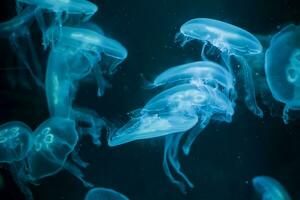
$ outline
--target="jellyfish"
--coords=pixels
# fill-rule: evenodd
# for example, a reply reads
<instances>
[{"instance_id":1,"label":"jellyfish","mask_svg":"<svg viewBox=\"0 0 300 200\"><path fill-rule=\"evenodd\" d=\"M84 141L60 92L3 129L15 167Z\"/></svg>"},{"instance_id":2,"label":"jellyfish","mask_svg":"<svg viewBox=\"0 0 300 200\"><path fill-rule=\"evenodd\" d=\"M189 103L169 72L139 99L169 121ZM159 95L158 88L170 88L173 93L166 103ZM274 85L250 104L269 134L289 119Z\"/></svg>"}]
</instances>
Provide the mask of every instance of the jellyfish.
<instances>
[{"instance_id":1,"label":"jellyfish","mask_svg":"<svg viewBox=\"0 0 300 200\"><path fill-rule=\"evenodd\" d=\"M8 21L0 23L0 38L8 38L12 47L16 54L18 58L21 62L27 69L37 85L43 89L44 85L42 79L42 75L41 66L34 46L29 28L33 22L34 16L34 9L30 7L25 9L16 16ZM29 49L31 59L33 63L31 65L28 59L28 55L26 53L27 49L23 47L19 44L23 41L20 39L25 39L26 44Z\"/></svg>"},{"instance_id":2,"label":"jellyfish","mask_svg":"<svg viewBox=\"0 0 300 200\"><path fill-rule=\"evenodd\" d=\"M300 44L300 27L295 25L291 24L273 36L270 46L267 50L265 56L265 71L267 83L271 92L273 97L278 101L286 105L285 106L283 112L283 117L284 123L288 123L289 119L289 110L300 110Z\"/></svg>"},{"instance_id":3,"label":"jellyfish","mask_svg":"<svg viewBox=\"0 0 300 200\"><path fill-rule=\"evenodd\" d=\"M181 26L180 31L176 36L176 40L180 41L183 47L187 42L194 40L202 41L205 44L203 44L201 56L203 60L207 60L205 53L209 43L216 47L221 51L221 55L229 71L232 73L234 72L234 66L231 61L231 57L234 57L239 63L238 67L241 67L243 75L244 88L245 94L244 101L249 110L253 112L256 116L262 117L263 113L257 104L256 100L254 82L253 84L252 70L247 60L248 59L254 56L261 54L263 50L263 48L258 39L250 33L243 29L233 25L227 23L212 19L202 18L197 18L188 21Z\"/></svg>"},{"instance_id":4,"label":"jellyfish","mask_svg":"<svg viewBox=\"0 0 300 200\"><path fill-rule=\"evenodd\" d=\"M32 145L32 140L31 129L25 124L21 122L17 121L11 121L13 122L8 122L0 126L0 163L10 163L20 161L24 159L28 154L28 153L31 149Z\"/></svg>"},{"instance_id":5,"label":"jellyfish","mask_svg":"<svg viewBox=\"0 0 300 200\"><path fill-rule=\"evenodd\" d=\"M97 187L98 188L94 188L90 190L89 190L84 199L85 200L128 200L128 198L124 195L112 189L107 188Z\"/></svg>"},{"instance_id":6,"label":"jellyfish","mask_svg":"<svg viewBox=\"0 0 300 200\"><path fill-rule=\"evenodd\" d=\"M84 183L83 184L88 187L93 185L83 179L83 175L78 167L67 160L69 155L72 153L78 141L78 136L75 125L74 121L68 119L56 117L52 117L43 122L33 133L34 139L33 146L26 159L28 164L27 175L27 180L33 183L37 183L41 179L46 177L51 176L59 172L64 168Z\"/></svg>"},{"instance_id":7,"label":"jellyfish","mask_svg":"<svg viewBox=\"0 0 300 200\"><path fill-rule=\"evenodd\" d=\"M75 16L80 18L80 22L86 22L96 13L98 9L97 5L94 4L86 0L59 0L55 1L51 0L17 0L17 11L23 10L23 7L34 7L35 9L34 14L43 35L43 41L44 47L47 47L45 40L45 35L48 28L55 25L60 27L70 19L70 15ZM46 13L54 14L54 17L50 17L50 21L47 25Z\"/></svg>"},{"instance_id":8,"label":"jellyfish","mask_svg":"<svg viewBox=\"0 0 300 200\"><path fill-rule=\"evenodd\" d=\"M184 155L188 155L194 141L211 120L227 122L230 123L234 113L235 99L230 95L235 92L229 92L232 88L233 82L233 78L228 71L222 71L217 63L211 63L207 61L202 61L173 67L160 74L153 82L152 86L171 86L149 100L143 108L133 112L132 118L123 127L109 134L108 142L109 146L115 146L137 140L165 136L165 141L163 165L164 171L171 181L179 187L182 192L186 192L186 185L192 188L193 184L181 170L178 158L178 150L183 140L182 149ZM177 180L171 172L171 166L173 170L183 181Z\"/></svg>"},{"instance_id":9,"label":"jellyfish","mask_svg":"<svg viewBox=\"0 0 300 200\"><path fill-rule=\"evenodd\" d=\"M274 178L267 176L257 176L252 179L252 184L255 190L262 200L291 200L291 198L284 187L276 180Z\"/></svg>"},{"instance_id":10,"label":"jellyfish","mask_svg":"<svg viewBox=\"0 0 300 200\"><path fill-rule=\"evenodd\" d=\"M102 79L102 69L99 63L101 63L103 57L110 58L111 63L108 69L111 73L115 70L116 66L124 60L127 56L127 50L118 42L105 36L88 29L67 27L55 28L57 27L53 27L47 31L47 40L51 42L52 49L48 58L46 77L46 93L50 115L82 121L97 129L95 126L101 127L105 122L93 114L79 110L73 109L73 103L77 90L79 82L90 74L92 74L97 77L99 75ZM103 93L105 86L100 84L98 87L98 95ZM91 134L92 137L95 144L99 145L100 141L95 140L95 135ZM100 71L101 74L97 74L93 73L96 68L100 68L95 71ZM93 131L89 133L96 133Z\"/></svg>"}]
</instances>

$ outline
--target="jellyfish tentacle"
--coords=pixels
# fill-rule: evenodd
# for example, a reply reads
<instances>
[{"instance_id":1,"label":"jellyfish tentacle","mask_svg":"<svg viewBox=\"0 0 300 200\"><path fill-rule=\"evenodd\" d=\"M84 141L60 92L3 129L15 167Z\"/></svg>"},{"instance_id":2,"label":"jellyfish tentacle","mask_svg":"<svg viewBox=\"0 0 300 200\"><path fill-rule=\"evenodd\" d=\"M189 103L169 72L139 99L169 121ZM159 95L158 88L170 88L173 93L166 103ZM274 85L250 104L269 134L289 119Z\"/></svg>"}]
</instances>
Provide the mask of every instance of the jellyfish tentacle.
<instances>
[{"instance_id":1,"label":"jellyfish tentacle","mask_svg":"<svg viewBox=\"0 0 300 200\"><path fill-rule=\"evenodd\" d=\"M42 33L42 44L45 50L47 47L47 45L45 36L47 28L46 22L43 12L40 8L37 8L34 12L35 17L38 25Z\"/></svg>"},{"instance_id":2,"label":"jellyfish tentacle","mask_svg":"<svg viewBox=\"0 0 300 200\"><path fill-rule=\"evenodd\" d=\"M201 51L201 59L204 61L208 61L209 60L206 55L206 51L205 51L208 44L208 42L204 41Z\"/></svg>"},{"instance_id":3,"label":"jellyfish tentacle","mask_svg":"<svg viewBox=\"0 0 300 200\"><path fill-rule=\"evenodd\" d=\"M284 107L282 117L284 124L288 124L289 122L289 114L290 106L288 106L287 103Z\"/></svg>"},{"instance_id":4,"label":"jellyfish tentacle","mask_svg":"<svg viewBox=\"0 0 300 200\"><path fill-rule=\"evenodd\" d=\"M70 173L79 180L81 181L84 186L89 188L94 186L93 184L89 182L84 179L84 175L80 169L76 166L70 163L71 162L66 162L63 167Z\"/></svg>"},{"instance_id":5,"label":"jellyfish tentacle","mask_svg":"<svg viewBox=\"0 0 300 200\"><path fill-rule=\"evenodd\" d=\"M97 96L99 97L103 96L104 93L106 88L110 87L109 82L108 84L103 75L103 74L102 70L99 64L97 64L94 68L93 66L93 71L95 75L96 80L98 89L97 90Z\"/></svg>"},{"instance_id":6,"label":"jellyfish tentacle","mask_svg":"<svg viewBox=\"0 0 300 200\"><path fill-rule=\"evenodd\" d=\"M74 150L71 154L72 161L78 165L79 166L83 168L87 168L89 165L89 163L83 160L82 159L79 154L78 150Z\"/></svg>"},{"instance_id":7,"label":"jellyfish tentacle","mask_svg":"<svg viewBox=\"0 0 300 200\"><path fill-rule=\"evenodd\" d=\"M201 118L201 119L193 129L189 132L185 142L184 143L182 149L184 153L186 156L189 155L191 147L195 140L199 135L206 127L210 121L211 115L207 114L204 114Z\"/></svg>"}]
</instances>

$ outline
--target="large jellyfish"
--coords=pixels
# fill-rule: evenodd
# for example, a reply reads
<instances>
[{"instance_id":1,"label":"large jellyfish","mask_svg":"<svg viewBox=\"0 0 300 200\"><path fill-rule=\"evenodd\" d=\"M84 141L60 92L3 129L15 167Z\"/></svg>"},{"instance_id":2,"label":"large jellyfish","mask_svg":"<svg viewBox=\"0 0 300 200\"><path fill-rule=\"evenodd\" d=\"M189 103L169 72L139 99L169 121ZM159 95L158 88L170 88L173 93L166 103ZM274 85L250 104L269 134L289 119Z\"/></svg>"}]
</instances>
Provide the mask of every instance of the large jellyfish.
<instances>
[{"instance_id":1,"label":"large jellyfish","mask_svg":"<svg viewBox=\"0 0 300 200\"><path fill-rule=\"evenodd\" d=\"M8 21L0 23L0 38L8 38L13 49L21 62L26 68L30 74L33 78L37 85L43 88L44 86L42 79L42 73L41 68L35 47L34 47L30 31L29 30L34 18L34 9L30 7L25 9L16 16ZM27 52L29 50L32 62L32 63L29 62ZM25 40L25 44L28 49L19 44L24 43L24 41L21 40Z\"/></svg>"},{"instance_id":2,"label":"large jellyfish","mask_svg":"<svg viewBox=\"0 0 300 200\"><path fill-rule=\"evenodd\" d=\"M256 37L255 37L250 33L245 30L233 25L216 20L212 19L202 18L197 18L188 21L181 26L180 31L177 35L176 39L181 42L183 47L187 42L194 40L198 40L204 42L201 55L202 59L206 60L205 52L207 47L209 43L216 47L221 51L221 55L230 72L233 73L234 71L234 66L231 61L232 56L238 61L243 73L243 78L245 94L246 94L244 100L246 105L252 112L258 116L262 117L263 113L256 103L255 90L252 74L252 70L248 63L247 59L262 53L263 49L262 46Z\"/></svg>"},{"instance_id":3,"label":"large jellyfish","mask_svg":"<svg viewBox=\"0 0 300 200\"><path fill-rule=\"evenodd\" d=\"M80 180L82 181L85 186L93 186L87 182L83 179L83 175L80 170L73 164L67 160L69 155L72 153L78 141L78 136L75 125L74 121L67 119L57 117L53 117L45 121L33 132L34 138L33 146L27 157L28 168L27 171L28 175L27 179L33 183L37 182L41 179L55 174L64 169L68 171Z\"/></svg>"},{"instance_id":4,"label":"large jellyfish","mask_svg":"<svg viewBox=\"0 0 300 200\"><path fill-rule=\"evenodd\" d=\"M261 198L263 200L291 200L291 198L285 189L278 181L271 177L265 176L257 176L252 179L252 183L255 190Z\"/></svg>"},{"instance_id":5,"label":"large jellyfish","mask_svg":"<svg viewBox=\"0 0 300 200\"><path fill-rule=\"evenodd\" d=\"M108 142L109 146L114 146L126 143L131 141L162 136L166 136L166 140L163 166L166 174L174 184L178 185L181 190L185 193L185 182L190 187L194 186L181 171L178 159L178 149L183 135L187 132L182 148L184 154L188 155L191 147L196 138L211 120L230 122L234 113L235 101L233 87L233 78L228 71L215 63L207 61L202 61L174 67L160 74L154 81L153 86L164 85L171 85L171 87L163 91L151 99L142 109L135 111L132 119L120 129L110 134ZM175 179L170 170L170 166L173 167L178 176L183 179L184 183Z\"/></svg>"},{"instance_id":6,"label":"large jellyfish","mask_svg":"<svg viewBox=\"0 0 300 200\"><path fill-rule=\"evenodd\" d=\"M54 25L61 26L68 20L70 15L80 19L80 22L84 22L89 20L98 10L98 6L86 0L55 0L57 1L49 0L17 0L17 10L19 11L23 9L23 7L34 7L35 9L34 14L40 28L43 34L43 43L45 46L45 34L48 28ZM54 17L50 17L47 24L46 13L54 15Z\"/></svg>"},{"instance_id":7,"label":"large jellyfish","mask_svg":"<svg viewBox=\"0 0 300 200\"><path fill-rule=\"evenodd\" d=\"M32 145L32 138L31 129L25 124L21 122L16 121L12 121L4 124L0 126L0 163L10 163L23 160L28 154L28 153L31 149Z\"/></svg>"},{"instance_id":8,"label":"large jellyfish","mask_svg":"<svg viewBox=\"0 0 300 200\"><path fill-rule=\"evenodd\" d=\"M127 56L127 51L120 43L116 41L89 29L66 27L57 28L53 27L47 31L47 40L51 42L52 48L49 56L46 77L46 92L49 109L51 116L57 116L65 118L70 118L82 121L95 127L100 127L99 131L92 131L88 133L100 132L105 122L93 114L79 110L73 109L73 102L76 94L78 82L92 73L99 79L102 79L102 66L101 66L103 57L108 57L111 63L108 70L111 74L115 70L116 66L124 60ZM102 94L105 87L100 80L98 82L98 95ZM94 143L98 145L100 141L95 140L95 136L91 133ZM94 73L99 70L98 74Z\"/></svg>"},{"instance_id":9,"label":"large jellyfish","mask_svg":"<svg viewBox=\"0 0 300 200\"><path fill-rule=\"evenodd\" d=\"M105 188L99 187L95 188L94 188L90 190L89 190L84 199L85 200L128 200L128 198L122 194L112 189Z\"/></svg>"},{"instance_id":10,"label":"large jellyfish","mask_svg":"<svg viewBox=\"0 0 300 200\"><path fill-rule=\"evenodd\" d=\"M269 88L271 91L272 95L276 100L285 104L283 115L283 119L285 123L288 123L289 118L288 111L291 110L300 110L300 26L296 26L291 24L273 36L270 46L267 50L265 56L265 68L266 78Z\"/></svg>"}]
</instances>

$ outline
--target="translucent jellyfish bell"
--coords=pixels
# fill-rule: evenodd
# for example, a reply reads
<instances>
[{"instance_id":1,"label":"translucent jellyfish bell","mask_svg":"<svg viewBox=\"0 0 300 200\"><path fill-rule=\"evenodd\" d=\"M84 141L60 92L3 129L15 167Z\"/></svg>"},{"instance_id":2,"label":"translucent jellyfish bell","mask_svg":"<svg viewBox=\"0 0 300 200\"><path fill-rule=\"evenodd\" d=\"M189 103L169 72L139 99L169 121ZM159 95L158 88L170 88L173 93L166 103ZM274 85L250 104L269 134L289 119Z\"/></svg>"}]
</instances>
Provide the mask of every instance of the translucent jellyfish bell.
<instances>
[{"instance_id":1,"label":"translucent jellyfish bell","mask_svg":"<svg viewBox=\"0 0 300 200\"><path fill-rule=\"evenodd\" d=\"M34 16L34 9L29 7L25 9L16 16L9 20L5 22L0 23L0 37L9 39L10 43L18 58L30 73L37 85L43 88L44 86L42 79L42 75L41 66L34 46L29 28L33 22ZM30 53L31 59L33 63L29 62L27 53L27 49L20 45L22 39L24 39L28 48Z\"/></svg>"},{"instance_id":2,"label":"translucent jellyfish bell","mask_svg":"<svg viewBox=\"0 0 300 200\"><path fill-rule=\"evenodd\" d=\"M299 42L300 34L300 27L293 25L289 25L282 30L278 33L273 36L270 46L267 50L265 56L265 70L267 82L273 96L276 100L285 104L283 115L284 122L288 123L289 118L288 113L289 110L300 110L300 40Z\"/></svg>"},{"instance_id":3,"label":"translucent jellyfish bell","mask_svg":"<svg viewBox=\"0 0 300 200\"><path fill-rule=\"evenodd\" d=\"M181 26L180 31L177 35L177 40L182 42L182 45L184 45L188 42L194 40L198 40L204 42L202 53L202 59L206 60L205 53L206 44L210 43L221 50L223 59L227 65L230 72L233 73L233 67L230 61L230 57L233 56L240 62L243 72L244 89L246 93L245 99L245 103L248 108L255 114L261 117L263 116L263 112L257 105L255 96L255 92L252 74L252 70L247 61L246 57L252 56L260 54L263 50L262 46L258 40L250 33L245 30L233 25L216 20L212 19L202 18L198 18L190 20Z\"/></svg>"},{"instance_id":4,"label":"translucent jellyfish bell","mask_svg":"<svg viewBox=\"0 0 300 200\"><path fill-rule=\"evenodd\" d=\"M10 163L23 160L28 154L28 153L31 149L32 145L32 140L31 129L25 124L21 122L16 121L12 121L4 124L0 126L0 162Z\"/></svg>"},{"instance_id":5,"label":"translucent jellyfish bell","mask_svg":"<svg viewBox=\"0 0 300 200\"><path fill-rule=\"evenodd\" d=\"M256 192L258 193L262 200L291 200L291 198L285 189L278 181L271 177L265 176L257 176L252 179L252 184Z\"/></svg>"},{"instance_id":6,"label":"translucent jellyfish bell","mask_svg":"<svg viewBox=\"0 0 300 200\"><path fill-rule=\"evenodd\" d=\"M129 200L126 196L114 190L106 188L98 187L96 188L92 188L94 189L89 190L84 199L85 200Z\"/></svg>"}]
</instances>

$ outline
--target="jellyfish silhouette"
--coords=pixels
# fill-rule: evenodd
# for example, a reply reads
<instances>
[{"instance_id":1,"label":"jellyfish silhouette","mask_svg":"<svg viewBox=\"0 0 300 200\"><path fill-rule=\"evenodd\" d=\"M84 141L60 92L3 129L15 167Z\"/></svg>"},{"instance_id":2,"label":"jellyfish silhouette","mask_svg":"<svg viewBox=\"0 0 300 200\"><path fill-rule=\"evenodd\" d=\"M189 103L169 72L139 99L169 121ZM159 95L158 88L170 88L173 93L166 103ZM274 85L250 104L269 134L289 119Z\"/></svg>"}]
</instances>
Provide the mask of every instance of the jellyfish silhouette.
<instances>
[{"instance_id":1,"label":"jellyfish silhouette","mask_svg":"<svg viewBox=\"0 0 300 200\"><path fill-rule=\"evenodd\" d=\"M46 177L51 176L59 172L63 169L65 169L82 181L84 185L88 187L93 186L83 179L83 175L78 167L67 160L69 155L72 153L78 141L78 135L76 130L74 121L67 119L57 117L53 117L45 121L33 132L34 138L33 146L27 157L28 169L27 171L28 175L28 180L33 183L37 182L41 179Z\"/></svg>"},{"instance_id":2,"label":"jellyfish silhouette","mask_svg":"<svg viewBox=\"0 0 300 200\"><path fill-rule=\"evenodd\" d=\"M291 24L273 36L270 46L267 50L265 56L265 68L266 78L269 88L271 91L272 95L276 100L285 104L283 115L283 119L285 123L288 123L289 118L288 114L289 110L300 110L300 68L300 27L295 25Z\"/></svg>"},{"instance_id":3,"label":"jellyfish silhouette","mask_svg":"<svg viewBox=\"0 0 300 200\"><path fill-rule=\"evenodd\" d=\"M209 43L216 47L221 51L221 55L231 74L235 71L234 66L231 61L231 57L233 57L238 61L243 73L243 78L245 94L244 101L249 110L258 116L262 117L263 113L256 103L255 89L252 74L252 70L247 61L251 57L262 53L263 49L258 39L250 33L243 29L233 25L227 23L212 19L202 18L197 18L188 21L181 26L180 31L176 36L176 40L180 42L183 46L188 42L195 40L204 42L201 55L202 59L207 60L205 55L206 49Z\"/></svg>"},{"instance_id":4,"label":"jellyfish silhouette","mask_svg":"<svg viewBox=\"0 0 300 200\"><path fill-rule=\"evenodd\" d=\"M25 124L21 122L16 121L12 121L4 124L0 126L0 163L10 163L23 160L28 154L32 146L32 140L31 129Z\"/></svg>"},{"instance_id":5,"label":"jellyfish silhouette","mask_svg":"<svg viewBox=\"0 0 300 200\"><path fill-rule=\"evenodd\" d=\"M40 28L43 34L43 43L45 47L47 46L45 42L45 35L48 28L52 26L56 25L60 27L69 20L70 16L72 16L80 19L79 22L83 22L87 21L96 13L98 9L97 5L94 4L86 0L59 0L55 1L47 0L17 0L17 11L19 12L23 9L27 7L31 7L35 8L34 14ZM52 15L47 21L47 14L53 14Z\"/></svg>"},{"instance_id":6,"label":"jellyfish silhouette","mask_svg":"<svg viewBox=\"0 0 300 200\"><path fill-rule=\"evenodd\" d=\"M228 71L215 63L207 61L201 61L174 67L167 70L158 76L154 81L153 86L171 86L152 98L148 102L142 109L135 111L131 120L121 128L109 135L108 144L114 146L137 140L165 136L166 140L164 154L163 168L166 174L172 182L178 186L184 193L186 190L186 184L191 188L193 185L181 170L178 158L178 149L183 135L187 134L183 143L182 149L184 154L188 155L192 145L197 137L205 128L211 120L231 122L235 104L234 99L233 82L233 78ZM175 179L170 170L170 165L181 179L186 183L184 183Z\"/></svg>"},{"instance_id":7,"label":"jellyfish silhouette","mask_svg":"<svg viewBox=\"0 0 300 200\"><path fill-rule=\"evenodd\" d=\"M262 200L291 200L291 198L285 189L278 181L271 177L265 176L257 176L252 179L252 184L255 190Z\"/></svg>"},{"instance_id":8,"label":"jellyfish silhouette","mask_svg":"<svg viewBox=\"0 0 300 200\"><path fill-rule=\"evenodd\" d=\"M34 46L29 28L33 22L34 16L34 9L30 7L25 9L16 16L8 21L0 23L0 38L8 38L13 49L21 62L27 69L37 85L43 88L44 86L42 79L42 75L41 66ZM26 53L27 49L23 46L19 44L22 43L22 39L25 40L26 45L29 50L32 62L32 64L28 61L28 56ZM24 77L22 81L25 81Z\"/></svg>"},{"instance_id":9,"label":"jellyfish silhouette","mask_svg":"<svg viewBox=\"0 0 300 200\"><path fill-rule=\"evenodd\" d=\"M128 198L122 194L112 189L105 188L99 187L95 188L94 188L90 190L89 190L84 199L85 200L128 200Z\"/></svg>"},{"instance_id":10,"label":"jellyfish silhouette","mask_svg":"<svg viewBox=\"0 0 300 200\"><path fill-rule=\"evenodd\" d=\"M116 41L89 29L66 27L57 28L53 27L47 31L47 40L51 42L52 49L49 55L46 76L46 92L49 110L51 115L60 117L83 121L84 122L95 128L99 127L99 131L93 131L88 133L101 132L101 129L105 123L102 119L93 114L72 108L79 81L91 74L95 75L99 79L103 78L102 73L101 63L104 56L108 57L110 64L108 69L111 74L114 71L117 65L123 61L127 56L127 51L121 44ZM100 84L100 79L98 82L98 95L103 93L105 86ZM95 144L99 145L100 141L95 140L95 135L91 134L92 137ZM97 75L94 70L101 71Z\"/></svg>"}]
</instances>

